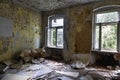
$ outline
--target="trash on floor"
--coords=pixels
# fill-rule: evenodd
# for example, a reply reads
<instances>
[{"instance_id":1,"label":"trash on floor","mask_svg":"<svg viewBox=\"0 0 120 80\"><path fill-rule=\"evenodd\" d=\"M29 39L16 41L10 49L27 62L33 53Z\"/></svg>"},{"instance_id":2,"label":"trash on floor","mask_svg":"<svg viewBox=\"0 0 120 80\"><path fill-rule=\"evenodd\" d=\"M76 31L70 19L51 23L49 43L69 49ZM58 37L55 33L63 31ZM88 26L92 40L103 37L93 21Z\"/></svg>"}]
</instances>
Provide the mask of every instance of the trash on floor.
<instances>
[{"instance_id":1,"label":"trash on floor","mask_svg":"<svg viewBox=\"0 0 120 80\"><path fill-rule=\"evenodd\" d=\"M81 62L77 61L71 64L72 69L73 68L76 69L80 69L85 68L86 65Z\"/></svg>"},{"instance_id":2,"label":"trash on floor","mask_svg":"<svg viewBox=\"0 0 120 80\"><path fill-rule=\"evenodd\" d=\"M8 74L1 79L2 80L31 80L33 79L29 76L24 75L12 74Z\"/></svg>"},{"instance_id":3,"label":"trash on floor","mask_svg":"<svg viewBox=\"0 0 120 80\"><path fill-rule=\"evenodd\" d=\"M21 60L17 63L13 61L14 62L5 61L5 63L1 63L0 66L0 67L3 73L3 71L6 71L2 74L5 74L0 76L0 80L3 78L3 80L4 80L4 77L9 77L8 74L16 74L17 76L21 75L19 76L29 76L33 79L31 80L99 80L97 79L102 80L107 80L105 79L112 80L113 78L117 78L115 79L120 80L120 75L119 66L116 66L115 70L110 70L106 68L102 68L95 66L97 67L89 66L84 66L84 64L79 62L74 63L72 64L76 66L75 67L73 66L72 68L71 64L66 64L64 63L51 60L49 60L42 58L38 58L36 59L32 59L32 63L28 63L22 64ZM77 68L79 69L74 69ZM10 79L13 80L15 79ZM7 80L9 80L8 78ZM23 78L22 80L24 80Z\"/></svg>"},{"instance_id":4,"label":"trash on floor","mask_svg":"<svg viewBox=\"0 0 120 80\"><path fill-rule=\"evenodd\" d=\"M53 71L53 70L41 64L37 65L39 64L34 64L36 65L31 65L23 69L19 72L16 74L25 75L32 76L33 79L43 75L46 74L47 74Z\"/></svg>"},{"instance_id":5,"label":"trash on floor","mask_svg":"<svg viewBox=\"0 0 120 80\"><path fill-rule=\"evenodd\" d=\"M37 64L44 62L46 60L43 58L39 58L37 59L32 59L32 63Z\"/></svg>"},{"instance_id":6,"label":"trash on floor","mask_svg":"<svg viewBox=\"0 0 120 80\"><path fill-rule=\"evenodd\" d=\"M58 80L74 80L70 78L65 76L61 76L63 77L58 77Z\"/></svg>"},{"instance_id":7,"label":"trash on floor","mask_svg":"<svg viewBox=\"0 0 120 80\"><path fill-rule=\"evenodd\" d=\"M79 72L69 72L65 71L67 72L63 71L57 71L56 69L56 73L62 74L68 76L75 78L77 78L79 76Z\"/></svg>"},{"instance_id":8,"label":"trash on floor","mask_svg":"<svg viewBox=\"0 0 120 80\"><path fill-rule=\"evenodd\" d=\"M40 49L27 50L23 50L20 55L21 58L23 59L25 63L30 62L32 62L33 57L35 59L39 58L43 58L46 57L46 52L44 48L38 48Z\"/></svg>"},{"instance_id":9,"label":"trash on floor","mask_svg":"<svg viewBox=\"0 0 120 80\"><path fill-rule=\"evenodd\" d=\"M64 63L54 62L56 61L47 61L46 64L47 66L54 70L62 70L66 69L66 65L65 67Z\"/></svg>"},{"instance_id":10,"label":"trash on floor","mask_svg":"<svg viewBox=\"0 0 120 80\"><path fill-rule=\"evenodd\" d=\"M78 79L81 80L93 80L93 78L89 75L84 75L86 76L82 76Z\"/></svg>"},{"instance_id":11,"label":"trash on floor","mask_svg":"<svg viewBox=\"0 0 120 80\"><path fill-rule=\"evenodd\" d=\"M1 74L4 73L5 69L7 66L6 64L2 63L0 63L0 72Z\"/></svg>"}]
</instances>

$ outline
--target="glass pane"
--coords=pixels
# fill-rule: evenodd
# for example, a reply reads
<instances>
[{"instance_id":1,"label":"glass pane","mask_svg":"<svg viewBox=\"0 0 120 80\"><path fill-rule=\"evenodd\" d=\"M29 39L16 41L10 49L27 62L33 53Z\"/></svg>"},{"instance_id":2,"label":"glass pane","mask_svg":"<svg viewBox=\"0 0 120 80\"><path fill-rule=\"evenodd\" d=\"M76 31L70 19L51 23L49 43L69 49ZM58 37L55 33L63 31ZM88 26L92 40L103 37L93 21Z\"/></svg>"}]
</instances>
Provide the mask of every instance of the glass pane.
<instances>
[{"instance_id":1,"label":"glass pane","mask_svg":"<svg viewBox=\"0 0 120 80\"><path fill-rule=\"evenodd\" d=\"M63 26L64 22L63 18L59 19L55 19L57 18L53 19L52 20L52 27Z\"/></svg>"},{"instance_id":2,"label":"glass pane","mask_svg":"<svg viewBox=\"0 0 120 80\"><path fill-rule=\"evenodd\" d=\"M101 49L104 50L116 51L117 49L117 25L104 25L106 26L102 26L102 34L101 38L102 40Z\"/></svg>"},{"instance_id":3,"label":"glass pane","mask_svg":"<svg viewBox=\"0 0 120 80\"><path fill-rule=\"evenodd\" d=\"M47 40L47 45L50 47L55 47L56 45L56 29L48 29Z\"/></svg>"},{"instance_id":4,"label":"glass pane","mask_svg":"<svg viewBox=\"0 0 120 80\"><path fill-rule=\"evenodd\" d=\"M118 12L107 12L109 13L105 13L97 14L96 17L96 23L100 23L109 22L114 22L119 21L119 17Z\"/></svg>"},{"instance_id":5,"label":"glass pane","mask_svg":"<svg viewBox=\"0 0 120 80\"><path fill-rule=\"evenodd\" d=\"M58 29L57 32L57 46L59 47L63 47L63 29Z\"/></svg>"},{"instance_id":6,"label":"glass pane","mask_svg":"<svg viewBox=\"0 0 120 80\"><path fill-rule=\"evenodd\" d=\"M95 31L95 49L99 49L99 31L100 27L98 26L96 26Z\"/></svg>"}]
</instances>

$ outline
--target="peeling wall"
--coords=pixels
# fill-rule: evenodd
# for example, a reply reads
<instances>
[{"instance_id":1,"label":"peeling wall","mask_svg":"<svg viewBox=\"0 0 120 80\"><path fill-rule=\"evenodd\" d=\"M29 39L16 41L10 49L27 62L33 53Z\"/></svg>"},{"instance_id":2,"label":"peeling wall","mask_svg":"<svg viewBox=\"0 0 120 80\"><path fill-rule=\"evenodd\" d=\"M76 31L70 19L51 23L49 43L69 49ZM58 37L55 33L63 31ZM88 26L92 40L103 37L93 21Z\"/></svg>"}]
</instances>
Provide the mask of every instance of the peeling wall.
<instances>
[{"instance_id":1,"label":"peeling wall","mask_svg":"<svg viewBox=\"0 0 120 80\"><path fill-rule=\"evenodd\" d=\"M69 8L69 12L66 13L69 15L69 29L70 27L68 34L69 32L69 41L68 43L71 51L72 50L73 52L88 53L89 53L91 48L91 36L92 38L91 34L92 26L91 27L92 23L90 18L90 21L89 18L93 14L91 13L92 11L91 7L86 5L86 6L77 7Z\"/></svg>"},{"instance_id":2,"label":"peeling wall","mask_svg":"<svg viewBox=\"0 0 120 80\"><path fill-rule=\"evenodd\" d=\"M67 61L68 60L69 60L74 57L72 56L75 54L89 54L91 52L92 38L92 19L93 11L94 9L102 6L111 5L118 5L116 4L120 5L120 1L118 0L103 0L105 1L100 1L96 3L91 3L82 5L78 5L70 7L65 8L60 10L56 10L48 12L44 12L44 16L46 17L43 17L44 21L43 27L46 27L47 25L48 24L44 22L47 22L47 17L53 14L59 14L64 13L66 15L67 21L65 28L65 47L63 51L63 55ZM87 57L86 56L82 56L82 59L83 58ZM81 59L81 56L79 56L80 57Z\"/></svg>"},{"instance_id":3,"label":"peeling wall","mask_svg":"<svg viewBox=\"0 0 120 80\"><path fill-rule=\"evenodd\" d=\"M6 37L8 38L2 37L0 39L0 61L3 60L9 59L15 54L20 52L25 49L29 49L38 48L40 46L41 34L41 14L33 11L29 9L25 8L22 7L18 5L14 5L10 3L0 3L0 16L3 17L8 18L13 20L13 33L12 31L13 36L11 37Z\"/></svg>"}]
</instances>

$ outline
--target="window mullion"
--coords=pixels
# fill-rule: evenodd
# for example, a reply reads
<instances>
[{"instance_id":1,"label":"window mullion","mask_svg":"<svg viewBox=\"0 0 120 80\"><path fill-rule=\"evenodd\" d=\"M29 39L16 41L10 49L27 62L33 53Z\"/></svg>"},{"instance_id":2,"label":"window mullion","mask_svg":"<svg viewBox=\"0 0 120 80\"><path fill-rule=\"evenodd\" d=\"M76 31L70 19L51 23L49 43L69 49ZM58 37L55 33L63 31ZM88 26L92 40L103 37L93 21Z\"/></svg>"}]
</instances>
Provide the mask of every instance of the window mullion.
<instances>
[{"instance_id":1,"label":"window mullion","mask_svg":"<svg viewBox=\"0 0 120 80\"><path fill-rule=\"evenodd\" d=\"M117 51L120 52L120 11L118 11L119 15L119 20L117 26Z\"/></svg>"},{"instance_id":2,"label":"window mullion","mask_svg":"<svg viewBox=\"0 0 120 80\"><path fill-rule=\"evenodd\" d=\"M102 26L100 22L99 24L99 28L100 26L99 33L99 50L101 50L101 46L102 40L101 35L102 37Z\"/></svg>"},{"instance_id":3,"label":"window mullion","mask_svg":"<svg viewBox=\"0 0 120 80\"><path fill-rule=\"evenodd\" d=\"M49 38L50 42L50 46L51 44L52 40L51 42L52 36L51 38L52 34L52 28L49 28L48 31L49 33L47 34L50 34Z\"/></svg>"},{"instance_id":4,"label":"window mullion","mask_svg":"<svg viewBox=\"0 0 120 80\"><path fill-rule=\"evenodd\" d=\"M57 44L57 36L58 28L55 28L55 32L56 32L55 36L56 40L55 43L56 47L58 47Z\"/></svg>"},{"instance_id":5,"label":"window mullion","mask_svg":"<svg viewBox=\"0 0 120 80\"><path fill-rule=\"evenodd\" d=\"M48 40L47 42L48 39L47 35L48 37L48 29L49 28L45 27L45 46L48 46Z\"/></svg>"},{"instance_id":6,"label":"window mullion","mask_svg":"<svg viewBox=\"0 0 120 80\"><path fill-rule=\"evenodd\" d=\"M117 28L117 51L120 52L120 35L119 37L120 31L120 21L118 21Z\"/></svg>"}]
</instances>

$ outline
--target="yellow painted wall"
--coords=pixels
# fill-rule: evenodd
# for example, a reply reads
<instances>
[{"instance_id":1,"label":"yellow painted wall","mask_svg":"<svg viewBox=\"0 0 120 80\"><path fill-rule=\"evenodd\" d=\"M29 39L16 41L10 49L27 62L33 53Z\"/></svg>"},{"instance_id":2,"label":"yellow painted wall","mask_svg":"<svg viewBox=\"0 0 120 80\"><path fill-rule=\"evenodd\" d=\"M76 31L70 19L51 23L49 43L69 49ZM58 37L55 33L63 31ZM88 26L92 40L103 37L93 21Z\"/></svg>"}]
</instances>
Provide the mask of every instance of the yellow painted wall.
<instances>
[{"instance_id":1,"label":"yellow painted wall","mask_svg":"<svg viewBox=\"0 0 120 80\"><path fill-rule=\"evenodd\" d=\"M68 33L67 36L68 44L67 42L68 46L68 52L73 53L90 53L92 44L92 24L93 10L100 7L104 6L113 5L120 5L120 1L118 0L105 0L103 1L99 1L96 3L82 4L84 5L77 5L72 7L68 7L66 10L68 22L67 29L68 29L67 32Z\"/></svg>"},{"instance_id":2,"label":"yellow painted wall","mask_svg":"<svg viewBox=\"0 0 120 80\"><path fill-rule=\"evenodd\" d=\"M70 48L69 50L71 50L71 52L76 52L85 53L89 53L91 49L91 39L92 35L91 37L92 32L91 34L92 28L92 20L91 22L92 11L91 7L86 5L87 6L83 6L79 7L81 6L69 8L69 11L67 13L69 16L69 23L68 28L70 28L68 33L70 34L68 35L70 39L69 38L68 44Z\"/></svg>"},{"instance_id":3,"label":"yellow painted wall","mask_svg":"<svg viewBox=\"0 0 120 80\"><path fill-rule=\"evenodd\" d=\"M36 12L26 8L24 8L18 5L15 5L7 3L0 3L0 17L3 17L8 18L13 20L13 36L11 37L6 38L2 37L0 39L0 61L3 60L9 59L16 53L18 53L25 49L31 49L36 48L40 45L37 43L36 42L40 40L41 40L41 13Z\"/></svg>"},{"instance_id":4,"label":"yellow painted wall","mask_svg":"<svg viewBox=\"0 0 120 80\"><path fill-rule=\"evenodd\" d=\"M101 0L96 3L92 3L80 5L76 5L76 6L69 7L62 9L46 12L44 12L44 16L46 17L43 17L44 21L44 22L43 26L46 27L47 25L47 17L54 14L65 14L67 19L67 23L66 23L67 25L65 27L66 31L65 29L65 45L67 45L67 47L65 47L63 51L63 55L64 55L66 60L67 59L74 57L72 56L77 53L78 54L86 54L91 52L92 40L92 20L93 10L99 7L110 5L120 5L120 0L103 0L103 1ZM83 55L82 58L84 58ZM79 57L81 57L80 55Z\"/></svg>"}]
</instances>

